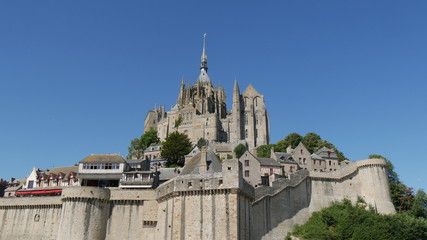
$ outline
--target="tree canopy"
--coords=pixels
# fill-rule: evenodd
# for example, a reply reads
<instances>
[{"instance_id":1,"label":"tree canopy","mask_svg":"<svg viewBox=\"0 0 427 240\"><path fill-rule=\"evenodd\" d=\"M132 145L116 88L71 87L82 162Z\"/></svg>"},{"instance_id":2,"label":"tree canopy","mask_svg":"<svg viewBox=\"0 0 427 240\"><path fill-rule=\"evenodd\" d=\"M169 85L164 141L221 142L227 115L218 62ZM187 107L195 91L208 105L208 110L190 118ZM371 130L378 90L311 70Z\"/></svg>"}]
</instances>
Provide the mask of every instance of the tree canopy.
<instances>
[{"instance_id":1,"label":"tree canopy","mask_svg":"<svg viewBox=\"0 0 427 240\"><path fill-rule=\"evenodd\" d=\"M183 133L176 132L172 132L166 137L161 154L163 158L167 159L167 165L172 165L176 164L177 165L182 166L184 165L185 155L186 155L191 151L193 147L191 142L187 135Z\"/></svg>"},{"instance_id":2,"label":"tree canopy","mask_svg":"<svg viewBox=\"0 0 427 240\"><path fill-rule=\"evenodd\" d=\"M286 239L290 239L290 235L299 237L301 239L331 240L340 239L375 239L382 240L397 239L401 240L412 239L427 239L427 221L424 219L416 218L406 214L385 215L381 215L375 212L374 208L370 205L369 210L365 209L366 205L363 201L359 202L354 205L348 200L344 200L343 202L335 203L331 206L313 214L310 218L304 225L295 227L294 232L290 233Z\"/></svg>"},{"instance_id":3,"label":"tree canopy","mask_svg":"<svg viewBox=\"0 0 427 240\"><path fill-rule=\"evenodd\" d=\"M291 133L286 136L284 140L288 144L293 148L295 148L301 141L307 149L308 150L312 153L316 152L317 151L323 147L326 147L330 149L333 149L336 153L339 161L341 161L345 160L345 158L344 154L340 151L331 143L327 141L322 139L321 136L315 133L311 132L310 132L303 136L302 136L297 133ZM275 151L278 152L278 151L275 147ZM278 145L279 141L276 145Z\"/></svg>"},{"instance_id":4,"label":"tree canopy","mask_svg":"<svg viewBox=\"0 0 427 240\"><path fill-rule=\"evenodd\" d=\"M156 144L160 142L160 141L157 135L157 131L152 129L142 134L140 138L136 138L132 140L128 149L129 155L128 153L127 158L140 158L143 156L144 150L152 144Z\"/></svg>"},{"instance_id":5,"label":"tree canopy","mask_svg":"<svg viewBox=\"0 0 427 240\"><path fill-rule=\"evenodd\" d=\"M245 145L241 144L237 145L234 149L234 153L235 152L237 158L239 158L245 153L247 149Z\"/></svg>"},{"instance_id":6,"label":"tree canopy","mask_svg":"<svg viewBox=\"0 0 427 240\"><path fill-rule=\"evenodd\" d=\"M293 132L295 133L291 133L286 136L284 140L290 144L292 148L296 148L301 141L302 143L302 136L297 133Z\"/></svg>"},{"instance_id":7,"label":"tree canopy","mask_svg":"<svg viewBox=\"0 0 427 240\"><path fill-rule=\"evenodd\" d=\"M256 148L257 153L257 157L265 158L269 158L271 154L271 148L273 148L276 146L273 144L270 144L266 145L261 145Z\"/></svg>"},{"instance_id":8,"label":"tree canopy","mask_svg":"<svg viewBox=\"0 0 427 240\"><path fill-rule=\"evenodd\" d=\"M156 144L160 142L160 140L157 135L159 133L155 130L150 130L146 132L141 136L141 138L142 144L144 148L144 149L148 147L152 144Z\"/></svg>"},{"instance_id":9,"label":"tree canopy","mask_svg":"<svg viewBox=\"0 0 427 240\"><path fill-rule=\"evenodd\" d=\"M196 144L199 149L200 149L205 146L207 146L208 143L206 139L202 138L200 138L197 143L198 144Z\"/></svg>"},{"instance_id":10,"label":"tree canopy","mask_svg":"<svg viewBox=\"0 0 427 240\"><path fill-rule=\"evenodd\" d=\"M286 150L290 144L285 140L280 140L275 144L274 145L274 151L277 152L286 152Z\"/></svg>"}]
</instances>

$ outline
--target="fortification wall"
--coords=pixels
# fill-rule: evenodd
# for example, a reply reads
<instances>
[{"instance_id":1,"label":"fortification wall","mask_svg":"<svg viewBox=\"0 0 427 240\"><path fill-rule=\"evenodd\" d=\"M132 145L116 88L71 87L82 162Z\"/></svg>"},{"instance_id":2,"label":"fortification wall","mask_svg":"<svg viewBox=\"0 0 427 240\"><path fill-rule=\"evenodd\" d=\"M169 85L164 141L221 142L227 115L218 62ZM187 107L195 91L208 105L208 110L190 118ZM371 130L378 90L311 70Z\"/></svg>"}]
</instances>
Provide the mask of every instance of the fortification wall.
<instances>
[{"instance_id":1,"label":"fortification wall","mask_svg":"<svg viewBox=\"0 0 427 240\"><path fill-rule=\"evenodd\" d=\"M308 208L312 200L311 195L311 182L308 177L308 171L302 171L293 175L291 179L276 181L272 188L262 187L257 189L257 194L259 197L252 205L252 217L250 239L283 239L286 235L287 231L289 231L295 223L303 223L308 217Z\"/></svg>"},{"instance_id":2,"label":"fortification wall","mask_svg":"<svg viewBox=\"0 0 427 240\"><path fill-rule=\"evenodd\" d=\"M335 201L340 201L345 198L351 199L354 203L360 195L366 202L376 208L378 212L386 214L394 213L395 211L391 202L388 183L385 166L385 161L381 159L368 159L351 163L350 165L333 173L310 172L305 177L302 171L289 181L285 180L275 182L276 186L263 192L261 188L256 190L258 198L253 204L253 211L254 221L251 222L251 239L282 239L286 236L287 232L292 230L294 224L301 224L308 220L313 212L329 206Z\"/></svg>"},{"instance_id":3,"label":"fortification wall","mask_svg":"<svg viewBox=\"0 0 427 240\"><path fill-rule=\"evenodd\" d=\"M244 201L244 197L239 196L238 191L230 189L219 189L215 190L198 190L177 192L168 198L163 198L159 203L157 233L156 239L239 239L239 216L243 213L239 212L239 208ZM246 208L249 209L250 202L246 201ZM249 220L246 225L249 227Z\"/></svg>"},{"instance_id":4,"label":"fortification wall","mask_svg":"<svg viewBox=\"0 0 427 240\"><path fill-rule=\"evenodd\" d=\"M35 198L0 198L0 239L40 240L55 240L57 237L61 215L61 210L62 206L61 197L39 197Z\"/></svg>"},{"instance_id":5,"label":"fortification wall","mask_svg":"<svg viewBox=\"0 0 427 240\"><path fill-rule=\"evenodd\" d=\"M157 211L158 205L156 199L157 194L155 190L118 190L111 190L109 216L106 229L106 240L129 239L129 240L138 239L155 239L155 228L157 224Z\"/></svg>"},{"instance_id":6,"label":"fortification wall","mask_svg":"<svg viewBox=\"0 0 427 240\"><path fill-rule=\"evenodd\" d=\"M347 197L355 202L358 196L362 197L381 213L394 213L394 208L391 202L384 160L378 159L369 159L352 163L334 173L326 173L302 171L292 175L291 179L283 179L273 182L272 187L260 187L255 190L241 177L241 165L236 161L224 161L222 173L186 175L175 178L161 186L156 190L136 190L108 189L89 187L80 187L64 188L61 197L10 198L0 199L0 239L47 240L59 239L63 240L86 239L90 240L105 239L111 240L154 239L283 239L296 223L304 223L312 213L330 205L334 201L339 201Z\"/></svg>"},{"instance_id":7,"label":"fortification wall","mask_svg":"<svg viewBox=\"0 0 427 240\"><path fill-rule=\"evenodd\" d=\"M312 196L313 200L310 206L310 212L318 211L325 207L329 206L334 201L339 201L346 197L354 202L361 196L366 202L376 208L379 213L388 214L395 213L395 210L391 200L386 170L386 165L384 159L367 159L351 163L349 166L333 173L310 172L310 177L312 181Z\"/></svg>"}]
</instances>

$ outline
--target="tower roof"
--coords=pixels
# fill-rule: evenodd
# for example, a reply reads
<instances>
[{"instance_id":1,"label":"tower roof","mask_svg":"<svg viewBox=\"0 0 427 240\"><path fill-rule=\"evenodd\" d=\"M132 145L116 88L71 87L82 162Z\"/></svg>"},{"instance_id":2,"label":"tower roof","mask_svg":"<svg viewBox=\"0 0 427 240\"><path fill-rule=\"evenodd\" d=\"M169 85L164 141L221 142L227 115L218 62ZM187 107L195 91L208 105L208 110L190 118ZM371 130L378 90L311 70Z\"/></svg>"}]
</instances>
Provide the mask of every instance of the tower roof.
<instances>
[{"instance_id":1,"label":"tower roof","mask_svg":"<svg viewBox=\"0 0 427 240\"><path fill-rule=\"evenodd\" d=\"M201 59L201 64L200 69L201 71L199 76L197 80L198 83L205 84L210 84L212 85L211 81L208 75L207 74L208 67L207 64L206 43L206 32L204 35L203 43L203 47Z\"/></svg>"}]
</instances>

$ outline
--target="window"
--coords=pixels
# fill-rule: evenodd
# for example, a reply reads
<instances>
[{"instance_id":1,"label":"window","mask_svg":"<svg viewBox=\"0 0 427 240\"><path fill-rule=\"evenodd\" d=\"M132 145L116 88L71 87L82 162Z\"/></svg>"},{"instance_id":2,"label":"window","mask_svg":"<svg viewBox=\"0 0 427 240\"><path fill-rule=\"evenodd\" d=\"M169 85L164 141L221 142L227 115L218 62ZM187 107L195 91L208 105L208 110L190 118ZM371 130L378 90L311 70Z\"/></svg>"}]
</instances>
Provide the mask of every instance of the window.
<instances>
[{"instance_id":1,"label":"window","mask_svg":"<svg viewBox=\"0 0 427 240\"><path fill-rule=\"evenodd\" d=\"M259 98L255 98L255 106L258 106L258 102L257 99Z\"/></svg>"},{"instance_id":2,"label":"window","mask_svg":"<svg viewBox=\"0 0 427 240\"><path fill-rule=\"evenodd\" d=\"M306 162L306 158L303 158L303 164L306 165L307 163Z\"/></svg>"},{"instance_id":3,"label":"window","mask_svg":"<svg viewBox=\"0 0 427 240\"><path fill-rule=\"evenodd\" d=\"M247 170L245 172L245 177L249 177L250 176L250 172L251 171Z\"/></svg>"},{"instance_id":4,"label":"window","mask_svg":"<svg viewBox=\"0 0 427 240\"><path fill-rule=\"evenodd\" d=\"M303 154L303 149L302 150L301 148L300 153Z\"/></svg>"},{"instance_id":5,"label":"window","mask_svg":"<svg viewBox=\"0 0 427 240\"><path fill-rule=\"evenodd\" d=\"M331 166L331 161L329 161L329 166Z\"/></svg>"},{"instance_id":6,"label":"window","mask_svg":"<svg viewBox=\"0 0 427 240\"><path fill-rule=\"evenodd\" d=\"M245 166L249 166L249 160L245 160Z\"/></svg>"},{"instance_id":7,"label":"window","mask_svg":"<svg viewBox=\"0 0 427 240\"><path fill-rule=\"evenodd\" d=\"M248 130L246 128L245 133L245 138L248 138Z\"/></svg>"},{"instance_id":8,"label":"window","mask_svg":"<svg viewBox=\"0 0 427 240\"><path fill-rule=\"evenodd\" d=\"M34 181L30 180L28 183L28 188L31 188L29 189L33 188Z\"/></svg>"},{"instance_id":9,"label":"window","mask_svg":"<svg viewBox=\"0 0 427 240\"><path fill-rule=\"evenodd\" d=\"M192 182L188 182L188 188L192 187Z\"/></svg>"},{"instance_id":10,"label":"window","mask_svg":"<svg viewBox=\"0 0 427 240\"><path fill-rule=\"evenodd\" d=\"M244 116L245 125L248 125L248 117L246 113Z\"/></svg>"},{"instance_id":11,"label":"window","mask_svg":"<svg viewBox=\"0 0 427 240\"><path fill-rule=\"evenodd\" d=\"M273 175L273 168L270 168L270 175Z\"/></svg>"}]
</instances>

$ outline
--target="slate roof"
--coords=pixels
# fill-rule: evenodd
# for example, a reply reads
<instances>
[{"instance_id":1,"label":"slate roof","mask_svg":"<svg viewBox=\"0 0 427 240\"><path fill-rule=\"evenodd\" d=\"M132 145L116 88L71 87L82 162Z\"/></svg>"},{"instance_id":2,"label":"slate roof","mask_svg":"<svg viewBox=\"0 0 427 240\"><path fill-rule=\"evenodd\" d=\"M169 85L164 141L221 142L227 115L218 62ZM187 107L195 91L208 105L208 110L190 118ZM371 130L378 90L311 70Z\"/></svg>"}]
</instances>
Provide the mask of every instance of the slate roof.
<instances>
[{"instance_id":1,"label":"slate roof","mask_svg":"<svg viewBox=\"0 0 427 240\"><path fill-rule=\"evenodd\" d=\"M162 145L160 144L153 144L151 145L144 150L144 152L149 152L158 151L162 150Z\"/></svg>"},{"instance_id":2,"label":"slate roof","mask_svg":"<svg viewBox=\"0 0 427 240\"><path fill-rule=\"evenodd\" d=\"M159 170L158 168L159 176L159 180L162 181L166 181L173 178L177 176L181 173L182 173L183 169L184 168L160 168Z\"/></svg>"},{"instance_id":3,"label":"slate roof","mask_svg":"<svg viewBox=\"0 0 427 240\"><path fill-rule=\"evenodd\" d=\"M296 163L294 159L292 158L292 154L283 152L274 152L275 155L279 161L279 162L284 163Z\"/></svg>"},{"instance_id":4,"label":"slate roof","mask_svg":"<svg viewBox=\"0 0 427 240\"><path fill-rule=\"evenodd\" d=\"M54 174L56 176L61 173L61 174L63 178L65 177L71 172L77 173L78 171L78 166L70 166L68 167L59 167L53 168L46 172L47 175Z\"/></svg>"},{"instance_id":5,"label":"slate roof","mask_svg":"<svg viewBox=\"0 0 427 240\"><path fill-rule=\"evenodd\" d=\"M191 152L184 156L187 157L191 157L195 156L199 151L200 153L200 148L199 150L198 146L196 146L190 151Z\"/></svg>"},{"instance_id":6,"label":"slate roof","mask_svg":"<svg viewBox=\"0 0 427 240\"><path fill-rule=\"evenodd\" d=\"M125 160L128 164L141 163L146 160L144 159L125 159Z\"/></svg>"},{"instance_id":7,"label":"slate roof","mask_svg":"<svg viewBox=\"0 0 427 240\"><path fill-rule=\"evenodd\" d=\"M22 188L25 183L26 183L26 179L16 179L12 182L15 184L17 184L17 186L11 187L6 188L5 191L6 192L14 192Z\"/></svg>"},{"instance_id":8,"label":"slate roof","mask_svg":"<svg viewBox=\"0 0 427 240\"><path fill-rule=\"evenodd\" d=\"M188 174L199 174L199 167L201 159L202 153L203 152L199 152L188 161L184 167L181 174L185 175ZM221 172L222 170L222 164L218 158L216 156L212 149L208 148L206 152L207 154L207 162L208 168L207 173Z\"/></svg>"},{"instance_id":9,"label":"slate roof","mask_svg":"<svg viewBox=\"0 0 427 240\"><path fill-rule=\"evenodd\" d=\"M125 163L125 161L123 157L121 155L117 154L92 154L90 155L79 162L80 163Z\"/></svg>"},{"instance_id":10,"label":"slate roof","mask_svg":"<svg viewBox=\"0 0 427 240\"><path fill-rule=\"evenodd\" d=\"M325 160L316 154L314 153L313 153L311 156L312 159L315 160Z\"/></svg>"},{"instance_id":11,"label":"slate roof","mask_svg":"<svg viewBox=\"0 0 427 240\"><path fill-rule=\"evenodd\" d=\"M211 148L217 152L232 152L232 147L230 146L226 146L216 145L218 146L212 145L214 146L209 146L209 148Z\"/></svg>"},{"instance_id":12,"label":"slate roof","mask_svg":"<svg viewBox=\"0 0 427 240\"><path fill-rule=\"evenodd\" d=\"M334 159L338 159L336 152L332 149L329 149L325 147L322 147L322 148L318 150L315 154L322 158ZM329 155L328 153L329 151Z\"/></svg>"},{"instance_id":13,"label":"slate roof","mask_svg":"<svg viewBox=\"0 0 427 240\"><path fill-rule=\"evenodd\" d=\"M257 158L260 163L261 166L274 166L281 167L280 163L275 160L271 158Z\"/></svg>"}]
</instances>

